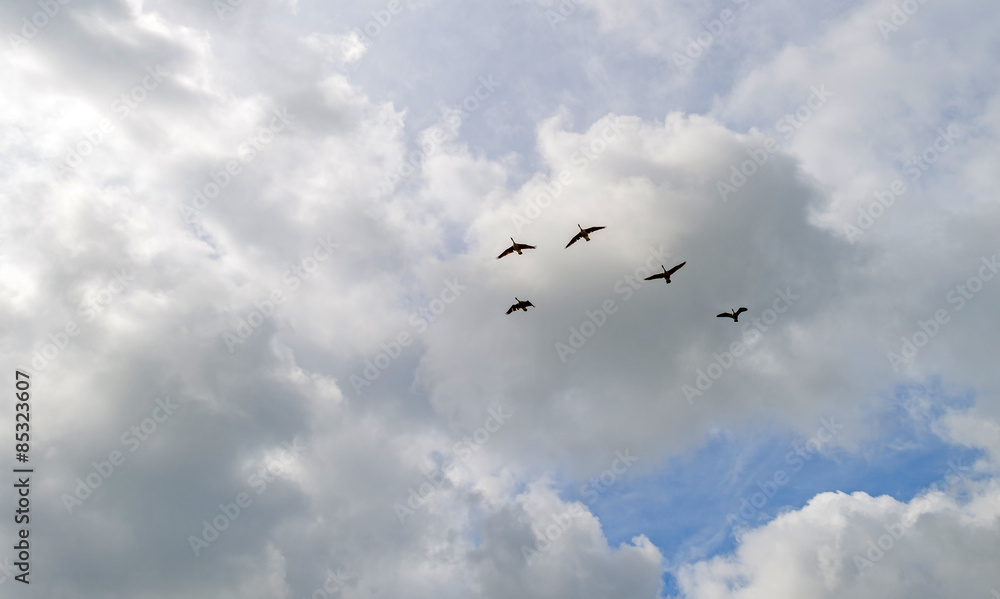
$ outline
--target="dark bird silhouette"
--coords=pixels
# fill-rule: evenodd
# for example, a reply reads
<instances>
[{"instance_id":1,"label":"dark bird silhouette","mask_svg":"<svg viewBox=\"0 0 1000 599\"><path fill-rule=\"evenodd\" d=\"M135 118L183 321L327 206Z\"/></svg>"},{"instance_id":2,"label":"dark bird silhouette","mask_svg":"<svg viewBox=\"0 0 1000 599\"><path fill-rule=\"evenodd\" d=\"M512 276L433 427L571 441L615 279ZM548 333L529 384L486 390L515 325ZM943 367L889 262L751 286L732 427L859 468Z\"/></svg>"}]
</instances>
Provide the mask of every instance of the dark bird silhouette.
<instances>
[{"instance_id":1,"label":"dark bird silhouette","mask_svg":"<svg viewBox=\"0 0 1000 599\"><path fill-rule=\"evenodd\" d=\"M535 246L524 244L520 244L512 239L513 245L502 252L496 259L504 258L503 257L515 252L519 255L522 255L522 250L529 249L536 249Z\"/></svg>"},{"instance_id":2,"label":"dark bird silhouette","mask_svg":"<svg viewBox=\"0 0 1000 599\"><path fill-rule=\"evenodd\" d=\"M748 310L746 307L742 307L737 310L732 311L727 313L721 313L716 316L721 317L733 318L734 322L738 322L739 315L744 312Z\"/></svg>"},{"instance_id":3,"label":"dark bird silhouette","mask_svg":"<svg viewBox=\"0 0 1000 599\"><path fill-rule=\"evenodd\" d=\"M663 268L663 272L645 278L645 280L651 280L659 278L663 278L668 285L671 281L670 277L673 274L686 264L686 261L672 267L668 272L662 264L660 268Z\"/></svg>"},{"instance_id":4,"label":"dark bird silhouette","mask_svg":"<svg viewBox=\"0 0 1000 599\"><path fill-rule=\"evenodd\" d=\"M571 240L567 245L566 248L570 247L572 245L579 240L583 239L589 242L590 240L590 234L596 231L606 228L602 226L592 227L585 229L578 224L580 230Z\"/></svg>"},{"instance_id":5,"label":"dark bird silhouette","mask_svg":"<svg viewBox=\"0 0 1000 599\"><path fill-rule=\"evenodd\" d=\"M534 307L534 305L530 301L524 300L520 300L515 297L516 303L511 306L507 311L506 314L510 314L518 310L524 310L526 313L529 306Z\"/></svg>"}]
</instances>

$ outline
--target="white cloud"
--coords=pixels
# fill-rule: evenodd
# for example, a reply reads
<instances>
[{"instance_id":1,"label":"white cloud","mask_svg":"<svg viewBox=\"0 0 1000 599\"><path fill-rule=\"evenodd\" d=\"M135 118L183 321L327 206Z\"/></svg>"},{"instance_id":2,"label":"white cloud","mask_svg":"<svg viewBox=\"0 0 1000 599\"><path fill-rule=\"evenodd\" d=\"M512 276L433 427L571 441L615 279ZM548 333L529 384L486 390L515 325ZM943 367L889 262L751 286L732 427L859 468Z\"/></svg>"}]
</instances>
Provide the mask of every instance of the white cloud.
<instances>
[{"instance_id":1,"label":"white cloud","mask_svg":"<svg viewBox=\"0 0 1000 599\"><path fill-rule=\"evenodd\" d=\"M933 597L957 595L988 598L1000 582L991 566L1000 544L1000 486L995 478L946 480L943 472L941 482L905 503L888 496L874 497L862 492L848 494L841 492L820 493L800 510L784 513L765 525L742 535L736 553L682 566L677 573L681 596L686 598L765 597ZM966 420L965 443L991 449L997 440L996 423L979 421L975 425ZM970 418L972 414L955 414L944 419L947 423Z\"/></svg>"},{"instance_id":2,"label":"white cloud","mask_svg":"<svg viewBox=\"0 0 1000 599\"><path fill-rule=\"evenodd\" d=\"M996 86L988 43L996 24L979 5L957 9L928 4L886 44L872 21L892 7L882 2L845 9L829 22L816 18L787 45L772 38L806 19L797 11L766 31L761 23L787 4L756 3L690 74L657 76L679 37L696 34L705 15L679 5L582 5L564 32L502 25L527 19L517 6L472 14L408 9L369 46L361 43L355 14L293 2L244 3L222 21L209 5L73 1L22 50L2 57L0 307L9 315L0 349L8 363L33 369L39 469L33 537L53 551L35 556L42 592L91 597L305 596L341 568L351 572L343 597L656 596L666 554L639 528L630 541L613 548L595 514L557 495L556 474L572 481L604 469L616 450L635 453L637 474L655 472L671 457L689 453L717 429L814 432L819 417L834 414L845 427L835 442L850 450L876 432L865 416L875 398L903 379L938 376L978 392L976 412L951 413L931 427L949 442L987 449L966 497L933 490L912 501L830 492L746 535L737 553L682 567L680 582L691 597L894 595L950 588L972 596L989 586L989 557L996 554L996 410L991 325L997 290L989 280L959 308L949 298L994 254L997 213L986 194L995 186ZM872 189L900 176L901 158L934 142L936 126L962 125L964 138L855 245L837 227ZM807 101L812 85L825 85L836 95L776 151L762 150L777 118ZM196 558L187 540L244 491L253 502ZM898 373L885 357L943 308L950 318ZM165 396L181 407L132 453L121 438ZM900 519L909 531L861 578L852 557ZM459 459L423 505L401 523L395 509L437 464ZM70 514L61 500L117 449L127 458ZM501 85L457 123L455 109L494 72ZM618 101L655 89L656 117L626 113ZM394 355L359 395L351 381L382 353ZM475 437L496 405L514 414L482 444ZM723 87L708 66L749 48ZM691 97L663 89L711 89L711 109L691 111ZM413 173L386 187L422 143L434 142ZM670 285L638 279L686 260ZM496 260L511 236L539 249ZM542 534L552 545L529 564L521 553ZM607 228L566 250L577 224ZM306 449L290 464L283 463L281 446L298 438ZM495 49L477 26L484 19L504 33ZM528 313L504 314L515 295L536 304ZM748 306L739 324L715 318L716 312ZM454 62L440 65L417 50L431 44ZM3 22L17 24L24 15L13 5L0 8ZM398 94L378 92L379 77L398 82ZM728 195L734 169L754 170ZM79 154L58 178L50 166ZM391 350L402 332L412 341Z\"/></svg>"}]
</instances>

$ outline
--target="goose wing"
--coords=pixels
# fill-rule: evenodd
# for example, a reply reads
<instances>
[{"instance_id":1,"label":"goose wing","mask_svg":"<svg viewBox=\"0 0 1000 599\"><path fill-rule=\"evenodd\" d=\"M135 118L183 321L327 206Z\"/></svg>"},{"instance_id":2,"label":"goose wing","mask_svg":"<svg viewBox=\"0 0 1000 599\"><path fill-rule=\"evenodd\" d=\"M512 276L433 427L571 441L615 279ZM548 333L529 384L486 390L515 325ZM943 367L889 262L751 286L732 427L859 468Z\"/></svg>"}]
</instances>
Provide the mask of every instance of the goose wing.
<instances>
[{"instance_id":1,"label":"goose wing","mask_svg":"<svg viewBox=\"0 0 1000 599\"><path fill-rule=\"evenodd\" d=\"M527 307L531 306L532 307L536 307L530 301L526 300L525 300L520 303L522 303L522 307L526 310Z\"/></svg>"},{"instance_id":2,"label":"goose wing","mask_svg":"<svg viewBox=\"0 0 1000 599\"><path fill-rule=\"evenodd\" d=\"M645 278L644 280L651 280L659 278L664 278L666 277L665 273L661 272L662 273L655 274L651 276Z\"/></svg>"},{"instance_id":3,"label":"goose wing","mask_svg":"<svg viewBox=\"0 0 1000 599\"><path fill-rule=\"evenodd\" d=\"M671 268L667 273L668 276L673 274L686 264L686 261L685 261Z\"/></svg>"},{"instance_id":4,"label":"goose wing","mask_svg":"<svg viewBox=\"0 0 1000 599\"><path fill-rule=\"evenodd\" d=\"M716 316L718 317L724 317L731 318L735 318L734 314L730 313L721 313Z\"/></svg>"},{"instance_id":5,"label":"goose wing","mask_svg":"<svg viewBox=\"0 0 1000 599\"><path fill-rule=\"evenodd\" d=\"M745 307L741 307L735 312L735 316L737 316L737 317L742 313L747 311L749 310Z\"/></svg>"},{"instance_id":6,"label":"goose wing","mask_svg":"<svg viewBox=\"0 0 1000 599\"><path fill-rule=\"evenodd\" d=\"M595 226L597 227L593 227L585 229L585 231L589 234L591 233L602 229L606 227L602 226Z\"/></svg>"},{"instance_id":7,"label":"goose wing","mask_svg":"<svg viewBox=\"0 0 1000 599\"><path fill-rule=\"evenodd\" d=\"M512 246L503 251L497 258L498 259L499 259L505 256L514 252L514 247L512 244Z\"/></svg>"},{"instance_id":8,"label":"goose wing","mask_svg":"<svg viewBox=\"0 0 1000 599\"><path fill-rule=\"evenodd\" d=\"M517 309L517 305L515 304L516 305L512 305L506 312L508 315L515 311Z\"/></svg>"},{"instance_id":9,"label":"goose wing","mask_svg":"<svg viewBox=\"0 0 1000 599\"><path fill-rule=\"evenodd\" d=\"M583 233L581 232L575 235L567 245L566 248L570 247L572 245L579 240L583 238Z\"/></svg>"},{"instance_id":10,"label":"goose wing","mask_svg":"<svg viewBox=\"0 0 1000 599\"><path fill-rule=\"evenodd\" d=\"M519 246L522 250L525 249L536 249L535 246L533 246L525 244L519 244Z\"/></svg>"}]
</instances>

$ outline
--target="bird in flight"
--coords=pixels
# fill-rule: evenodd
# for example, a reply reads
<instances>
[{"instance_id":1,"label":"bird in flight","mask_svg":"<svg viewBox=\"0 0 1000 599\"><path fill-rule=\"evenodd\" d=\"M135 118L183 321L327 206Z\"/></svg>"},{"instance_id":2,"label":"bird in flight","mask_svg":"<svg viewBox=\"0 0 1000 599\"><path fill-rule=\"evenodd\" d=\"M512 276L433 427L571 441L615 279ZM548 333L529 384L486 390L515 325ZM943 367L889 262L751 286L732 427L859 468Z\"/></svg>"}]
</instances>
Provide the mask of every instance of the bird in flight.
<instances>
[{"instance_id":1,"label":"bird in flight","mask_svg":"<svg viewBox=\"0 0 1000 599\"><path fill-rule=\"evenodd\" d=\"M535 246L524 244L520 244L512 239L513 245L502 252L497 258L498 259L502 258L514 252L521 256L522 250L529 249L536 249Z\"/></svg>"},{"instance_id":2,"label":"bird in flight","mask_svg":"<svg viewBox=\"0 0 1000 599\"><path fill-rule=\"evenodd\" d=\"M663 268L663 272L645 278L644 280L651 280L659 278L663 278L668 285L671 281L670 277L673 274L686 264L686 261L672 267L668 272L662 264L660 268Z\"/></svg>"},{"instance_id":3,"label":"bird in flight","mask_svg":"<svg viewBox=\"0 0 1000 599\"><path fill-rule=\"evenodd\" d=\"M524 310L526 313L529 306L534 307L534 305L530 301L524 300L520 300L515 297L516 303L511 306L507 311L506 314L510 314L518 310Z\"/></svg>"},{"instance_id":4,"label":"bird in flight","mask_svg":"<svg viewBox=\"0 0 1000 599\"><path fill-rule=\"evenodd\" d=\"M606 228L602 226L592 227L585 229L578 224L580 230L571 240L567 245L566 249L582 238L583 239L589 242L590 240L590 234L596 231Z\"/></svg>"},{"instance_id":5,"label":"bird in flight","mask_svg":"<svg viewBox=\"0 0 1000 599\"><path fill-rule=\"evenodd\" d=\"M737 310L734 310L730 312L726 312L718 314L717 317L721 318L722 317L733 318L734 322L738 322L739 315L744 312L748 310L746 307L742 307Z\"/></svg>"}]
</instances>

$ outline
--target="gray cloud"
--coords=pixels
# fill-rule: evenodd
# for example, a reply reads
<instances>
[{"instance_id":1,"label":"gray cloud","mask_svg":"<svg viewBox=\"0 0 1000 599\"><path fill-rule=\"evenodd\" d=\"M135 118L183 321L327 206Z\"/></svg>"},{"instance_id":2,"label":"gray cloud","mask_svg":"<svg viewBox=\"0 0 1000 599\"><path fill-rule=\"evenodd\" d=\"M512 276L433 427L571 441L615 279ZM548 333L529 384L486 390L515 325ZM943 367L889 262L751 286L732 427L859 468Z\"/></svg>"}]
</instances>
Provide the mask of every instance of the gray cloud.
<instances>
[{"instance_id":1,"label":"gray cloud","mask_svg":"<svg viewBox=\"0 0 1000 599\"><path fill-rule=\"evenodd\" d=\"M886 40L876 25L893 7L884 2L842 6L829 21L770 2L752 6L691 72L659 76L678 38L695 34L720 5L701 15L679 6L586 4L554 29L535 3L452 11L447 3L409 3L365 46L358 33L386 3L357 7L244 1L222 20L210 4L71 1L22 48L0 59L5 110L0 113L2 307L6 314L0 348L10 365L31 369L33 390L33 593L79 597L304 597L323 587L331 572L347 572L333 597L658 596L667 556L642 533L613 548L592 512L557 495L560 480L593 477L625 446L641 457L634 473L649 473L703 444L712 430L793 430L811 434L819 417L835 413L846 426L834 442L850 450L877 431L865 417L877 396L900 382L936 377L977 391L975 406L934 424L948 442L996 450L990 329L998 286L980 269L996 252L996 212L985 195L995 186L996 93L987 38L995 24L983 7L924 7ZM789 596L913 593L898 577L924 571L936 585L989 596L985 560L996 543L993 472L985 461L965 500L932 489L911 502L829 492L743 537L735 554L680 566L679 581L685 596L717 596L732 581ZM905 161L953 123L963 136L854 244L841 226L906 171ZM851 558L904 516L914 524L863 578ZM789 138L774 125L823 84L836 94ZM449 459L456 464L420 508L401 523L394 507ZM900 370L887 358L941 309L950 317ZM502 84L457 124L452 111L490 75ZM465 457L463 451L497 405L514 415ZM413 173L391 188L386 183L429 138L436 144ZM14 31L42 5L0 7L4 31ZM382 354L395 354L359 394L352 381ZM218 519L226 528L196 554L189 541ZM511 236L539 249L496 261ZM670 285L641 278L686 260ZM607 228L565 250L577 224ZM142 428L165 397L179 406L169 417ZM982 286L961 305L950 299L975 276ZM737 169L746 179L725 199L718 189ZM537 305L528 313L503 314L516 295ZM714 316L739 305L750 308L738 324ZM781 570L775 546L802 556ZM731 78L723 85L709 67L722 61ZM80 478L90 493L69 511ZM304 449L292 459L284 452L297 438ZM521 548L548 547L528 562ZM945 45L959 22L969 33ZM761 158L768 135L780 143ZM403 332L412 342L391 350Z\"/></svg>"}]
</instances>

